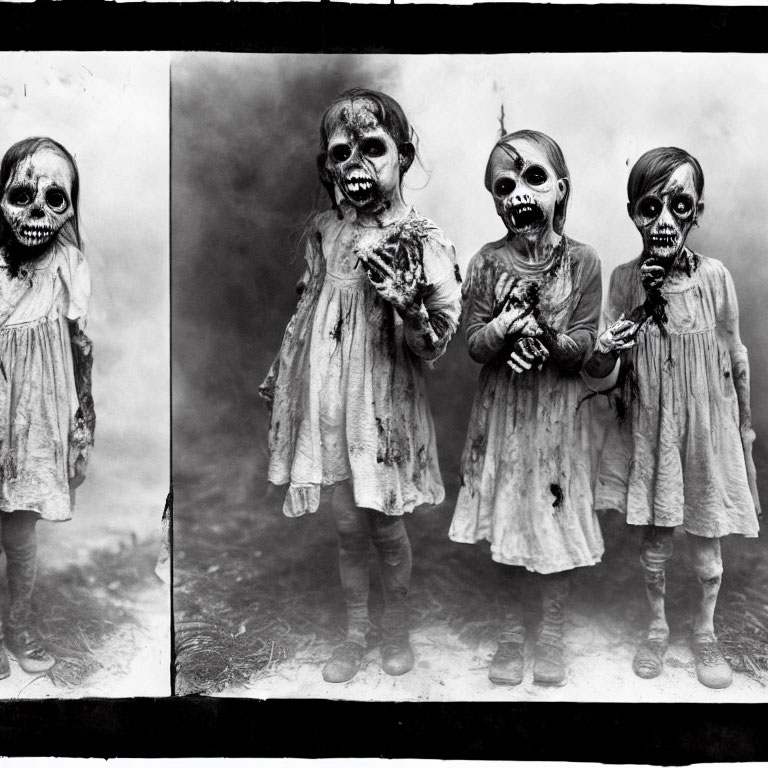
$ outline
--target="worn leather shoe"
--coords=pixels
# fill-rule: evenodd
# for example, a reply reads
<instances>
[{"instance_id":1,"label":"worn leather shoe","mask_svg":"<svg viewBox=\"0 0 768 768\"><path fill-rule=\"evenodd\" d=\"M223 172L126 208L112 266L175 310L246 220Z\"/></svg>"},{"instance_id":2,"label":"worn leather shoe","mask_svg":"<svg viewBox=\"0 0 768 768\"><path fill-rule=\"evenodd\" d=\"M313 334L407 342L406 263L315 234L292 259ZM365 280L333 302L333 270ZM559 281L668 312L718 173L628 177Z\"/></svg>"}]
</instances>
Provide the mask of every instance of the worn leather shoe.
<instances>
[{"instance_id":1,"label":"worn leather shoe","mask_svg":"<svg viewBox=\"0 0 768 768\"><path fill-rule=\"evenodd\" d=\"M385 640L381 646L381 667L386 674L396 676L404 674L410 671L414 665L414 656L412 648L407 637L402 638Z\"/></svg>"},{"instance_id":2,"label":"worn leather shoe","mask_svg":"<svg viewBox=\"0 0 768 768\"><path fill-rule=\"evenodd\" d=\"M9 627L6 632L5 644L8 650L17 660L22 669L28 673L39 673L47 671L55 664L55 660L44 648L42 642L34 633L27 629L21 629L13 630Z\"/></svg>"},{"instance_id":3,"label":"worn leather shoe","mask_svg":"<svg viewBox=\"0 0 768 768\"><path fill-rule=\"evenodd\" d=\"M646 638L638 649L634 657L632 666L633 670L638 677L645 679L652 679L659 676L663 670L663 659L667 649L667 643L663 641L650 640Z\"/></svg>"},{"instance_id":4,"label":"worn leather shoe","mask_svg":"<svg viewBox=\"0 0 768 768\"><path fill-rule=\"evenodd\" d=\"M10 676L10 665L9 660L4 648L0 647L0 679L4 679Z\"/></svg>"},{"instance_id":5,"label":"worn leather shoe","mask_svg":"<svg viewBox=\"0 0 768 768\"><path fill-rule=\"evenodd\" d=\"M692 636L691 643L691 648L693 652L697 677L700 683L710 688L721 689L730 686L732 682L732 671L715 637L711 635L697 636Z\"/></svg>"},{"instance_id":6,"label":"worn leather shoe","mask_svg":"<svg viewBox=\"0 0 768 768\"><path fill-rule=\"evenodd\" d=\"M334 649L329 659L322 669L323 678L326 682L335 683L342 683L351 680L361 668L366 649L359 643L352 641L346 641Z\"/></svg>"},{"instance_id":7,"label":"worn leather shoe","mask_svg":"<svg viewBox=\"0 0 768 768\"><path fill-rule=\"evenodd\" d=\"M524 671L524 644L516 642L499 642L491 663L489 671L489 679L496 684L513 686L522 683Z\"/></svg>"},{"instance_id":8,"label":"worn leather shoe","mask_svg":"<svg viewBox=\"0 0 768 768\"><path fill-rule=\"evenodd\" d=\"M565 646L562 640L545 636L538 640L535 647L535 658L533 670L533 680L535 684L551 686L561 686L566 684Z\"/></svg>"}]
</instances>

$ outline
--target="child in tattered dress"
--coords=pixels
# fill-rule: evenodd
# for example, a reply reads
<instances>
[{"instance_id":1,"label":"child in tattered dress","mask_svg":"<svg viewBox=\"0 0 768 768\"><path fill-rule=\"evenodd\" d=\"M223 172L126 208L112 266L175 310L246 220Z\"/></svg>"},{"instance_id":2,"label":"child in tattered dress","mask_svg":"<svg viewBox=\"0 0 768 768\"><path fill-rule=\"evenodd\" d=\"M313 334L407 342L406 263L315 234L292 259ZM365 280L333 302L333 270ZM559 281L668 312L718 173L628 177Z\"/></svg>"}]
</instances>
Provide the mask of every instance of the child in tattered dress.
<instances>
[{"instance_id":1,"label":"child in tattered dress","mask_svg":"<svg viewBox=\"0 0 768 768\"><path fill-rule=\"evenodd\" d=\"M578 408L587 391L579 373L594 344L601 303L600 260L592 248L563 234L570 188L569 173L560 147L547 135L525 129L502 137L490 154L484 181L509 232L505 238L485 245L470 261L464 287L464 324L470 356L483 365L462 460L462 483L450 531L451 540L468 543L490 540L492 560L502 565L499 570L507 610L488 676L497 684L517 685L523 680L525 631L520 598L520 579L518 565L534 573L541 587L543 615L535 645L534 683L561 686L567 679L563 636L564 614L572 569L596 564L603 554L603 541L592 503L588 408Z\"/></svg>"},{"instance_id":2,"label":"child in tattered dress","mask_svg":"<svg viewBox=\"0 0 768 768\"><path fill-rule=\"evenodd\" d=\"M279 355L260 392L272 404L269 481L289 485L283 510L290 518L317 511L322 489L333 489L332 512L339 538L339 565L347 616L347 640L335 649L322 674L327 682L347 682L359 671L366 651L368 630L369 546L375 545L386 603L382 623L381 668L390 675L404 674L413 667L405 601L411 574L411 548L402 516L422 504L440 504L444 496L436 449L434 429L423 381L423 362L439 358L459 323L460 281L453 247L438 228L407 205L402 198L402 179L415 157L411 128L400 106L391 97L376 91L354 89L339 96L326 110L321 125L320 176L332 200L332 209L314 216L306 232L306 267L302 297L286 331Z\"/></svg>"},{"instance_id":3,"label":"child in tattered dress","mask_svg":"<svg viewBox=\"0 0 768 768\"><path fill-rule=\"evenodd\" d=\"M642 256L616 268L611 278L606 327L586 368L595 391L613 391L619 419L606 440L599 473L595 507L623 511L629 524L642 527L641 558L651 613L650 625L633 661L634 672L643 679L660 676L670 633L665 614L665 565L671 556L675 527L686 530L694 569L701 586L701 602L692 626L691 643L699 682L711 688L730 686L733 675L714 634L714 613L722 575L720 538L731 533L757 536L759 505L751 448L755 435L751 425L748 355L740 339L737 300L730 273L719 260L692 252L686 245L687 236L702 214L704 177L700 163L684 149L663 147L648 151L633 165L628 182L628 212L643 239Z\"/></svg>"},{"instance_id":4,"label":"child in tattered dress","mask_svg":"<svg viewBox=\"0 0 768 768\"><path fill-rule=\"evenodd\" d=\"M54 664L32 622L31 605L36 573L36 520L64 521L70 519L74 503L74 489L82 482L93 438L95 419L90 385L91 345L83 331L90 292L89 272L80 247L78 220L79 175L73 157L60 143L40 136L15 143L7 152L0 165L0 188L2 192L0 227L0 368L0 540L7 559L9 609L4 633L5 645L26 672L44 672ZM0 648L0 678L11 674L7 655Z\"/></svg>"}]
</instances>

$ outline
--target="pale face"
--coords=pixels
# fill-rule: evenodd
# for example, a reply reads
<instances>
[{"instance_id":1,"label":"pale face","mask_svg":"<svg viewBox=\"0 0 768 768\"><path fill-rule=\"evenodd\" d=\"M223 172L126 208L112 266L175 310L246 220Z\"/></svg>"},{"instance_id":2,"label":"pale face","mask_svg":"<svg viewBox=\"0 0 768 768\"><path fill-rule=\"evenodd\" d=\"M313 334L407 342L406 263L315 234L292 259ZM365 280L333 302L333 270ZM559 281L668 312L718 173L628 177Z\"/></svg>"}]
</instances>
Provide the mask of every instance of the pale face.
<instances>
[{"instance_id":1,"label":"pale face","mask_svg":"<svg viewBox=\"0 0 768 768\"><path fill-rule=\"evenodd\" d=\"M375 105L367 99L351 99L337 105L329 117L331 127L329 135L325 170L348 202L360 210L375 210L391 204L399 194L401 158L398 148L389 133L382 127L375 114Z\"/></svg>"},{"instance_id":2,"label":"pale face","mask_svg":"<svg viewBox=\"0 0 768 768\"><path fill-rule=\"evenodd\" d=\"M693 170L687 162L675 170L668 179L641 197L634 205L630 212L633 222L642 236L645 257L671 264L681 252L701 206L695 187Z\"/></svg>"},{"instance_id":3,"label":"pale face","mask_svg":"<svg viewBox=\"0 0 768 768\"><path fill-rule=\"evenodd\" d=\"M510 233L528 238L537 237L552 231L556 205L563 200L567 191L567 180L559 179L540 146L526 139L514 139L512 143L493 149L491 175L491 189L497 213L501 217Z\"/></svg>"},{"instance_id":4,"label":"pale face","mask_svg":"<svg viewBox=\"0 0 768 768\"><path fill-rule=\"evenodd\" d=\"M17 242L26 247L40 246L52 240L73 215L72 200L73 172L68 161L52 149L42 148L22 160L15 169L4 190L0 206Z\"/></svg>"}]
</instances>

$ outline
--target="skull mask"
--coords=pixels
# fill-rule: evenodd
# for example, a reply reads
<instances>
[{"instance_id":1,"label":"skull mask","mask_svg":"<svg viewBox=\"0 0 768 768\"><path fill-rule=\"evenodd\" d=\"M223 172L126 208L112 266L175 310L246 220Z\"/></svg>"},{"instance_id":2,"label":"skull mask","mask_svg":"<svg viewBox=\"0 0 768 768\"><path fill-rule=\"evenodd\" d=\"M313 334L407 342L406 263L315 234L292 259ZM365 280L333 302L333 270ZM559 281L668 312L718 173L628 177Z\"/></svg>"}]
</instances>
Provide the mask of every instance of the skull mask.
<instances>
[{"instance_id":1,"label":"skull mask","mask_svg":"<svg viewBox=\"0 0 768 768\"><path fill-rule=\"evenodd\" d=\"M554 230L556 211L566 198L568 190L568 180L559 178L541 147L534 142L523 138L516 138L514 144L506 143L497 145L492 154L490 186L497 212L511 234L534 240Z\"/></svg>"},{"instance_id":2,"label":"skull mask","mask_svg":"<svg viewBox=\"0 0 768 768\"><path fill-rule=\"evenodd\" d=\"M50 147L43 147L24 158L17 164L3 192L0 208L17 242L24 247L34 247L44 245L53 239L74 214L72 201L73 170L67 159Z\"/></svg>"},{"instance_id":3,"label":"skull mask","mask_svg":"<svg viewBox=\"0 0 768 768\"><path fill-rule=\"evenodd\" d=\"M346 200L359 210L377 211L390 205L399 192L401 178L412 162L412 144L399 149L390 134L378 119L376 103L366 98L353 98L336 104L327 117L328 133L327 151L319 157L321 179L328 184L335 184Z\"/></svg>"},{"instance_id":4,"label":"skull mask","mask_svg":"<svg viewBox=\"0 0 768 768\"><path fill-rule=\"evenodd\" d=\"M693 169L689 163L681 165L661 184L644 195L633 205L629 207L629 212L635 225L641 234L643 241L645 259L652 259L669 268L681 252L689 233L703 206L696 191Z\"/></svg>"}]
</instances>

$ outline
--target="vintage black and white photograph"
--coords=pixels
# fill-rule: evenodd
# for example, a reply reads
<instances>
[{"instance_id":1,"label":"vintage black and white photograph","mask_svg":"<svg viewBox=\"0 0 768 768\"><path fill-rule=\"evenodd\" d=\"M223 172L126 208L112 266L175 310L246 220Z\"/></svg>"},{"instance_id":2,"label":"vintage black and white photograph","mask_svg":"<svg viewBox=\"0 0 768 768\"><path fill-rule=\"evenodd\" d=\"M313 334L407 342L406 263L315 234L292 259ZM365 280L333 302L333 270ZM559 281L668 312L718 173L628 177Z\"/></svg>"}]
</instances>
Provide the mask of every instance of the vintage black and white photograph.
<instances>
[{"instance_id":1,"label":"vintage black and white photograph","mask_svg":"<svg viewBox=\"0 0 768 768\"><path fill-rule=\"evenodd\" d=\"M768 683L768 552L760 532L760 496L767 498L766 327L768 164L762 131L768 108L768 59L765 55L660 53L453 55L237 54L190 52L171 55L171 286L173 329L174 604L176 693L232 697L399 701L764 702Z\"/></svg>"},{"instance_id":2,"label":"vintage black and white photograph","mask_svg":"<svg viewBox=\"0 0 768 768\"><path fill-rule=\"evenodd\" d=\"M168 175L169 171L168 54L62 53L0 53L0 153L0 372L0 546L4 555L0 583L3 613L0 652L0 699L157 696L170 694L170 568L163 533L163 512L169 488L170 394Z\"/></svg>"}]
</instances>

